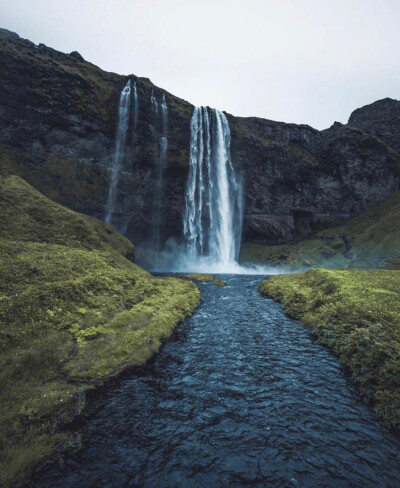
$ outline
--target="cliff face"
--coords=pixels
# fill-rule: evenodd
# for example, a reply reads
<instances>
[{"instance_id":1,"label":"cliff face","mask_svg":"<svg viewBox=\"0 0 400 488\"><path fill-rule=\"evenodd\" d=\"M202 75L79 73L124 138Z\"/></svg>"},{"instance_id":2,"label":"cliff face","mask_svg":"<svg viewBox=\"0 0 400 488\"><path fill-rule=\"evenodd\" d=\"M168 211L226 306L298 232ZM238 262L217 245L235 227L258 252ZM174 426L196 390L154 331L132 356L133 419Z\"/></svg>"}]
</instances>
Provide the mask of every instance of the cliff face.
<instances>
[{"instance_id":1,"label":"cliff face","mask_svg":"<svg viewBox=\"0 0 400 488\"><path fill-rule=\"evenodd\" d=\"M42 45L37 46L7 31L0 30L0 159L2 172L17 173L50 198L80 212L103 218L113 157L119 95L129 78L137 83L139 108L136 130L129 124L122 172L118 187L115 224L128 227L127 234L136 244L148 238L153 208L161 127L152 113L150 99L152 91L158 101L165 95L169 111L168 146L168 163L164 177L161 219L161 239L181 235L185 188L188 169L192 105L154 86L148 79L108 73L85 61L78 53L64 54ZM399 188L400 174L400 102L387 99L357 110L352 114L348 125L335 124L329 129L320 132L306 125L287 124L255 118L240 118L228 115L232 136L231 152L234 165L243 177L245 199L244 240L271 243L283 242L339 222L381 200Z\"/></svg>"},{"instance_id":2,"label":"cliff face","mask_svg":"<svg viewBox=\"0 0 400 488\"><path fill-rule=\"evenodd\" d=\"M249 240L271 243L281 242L322 229L339 222L381 200L398 188L399 182L400 157L396 151L374 135L357 128L336 123L329 129L320 132L305 125L286 124L251 118L247 119L231 118L233 158L245 169L246 187L246 216L244 224L245 238Z\"/></svg>"},{"instance_id":3,"label":"cliff face","mask_svg":"<svg viewBox=\"0 0 400 488\"><path fill-rule=\"evenodd\" d=\"M371 104L355 110L351 115L349 119L349 125L360 128L369 134L374 135L379 138L398 151L400 150L400 103L396 100L388 98L374 102Z\"/></svg>"},{"instance_id":4,"label":"cliff face","mask_svg":"<svg viewBox=\"0 0 400 488\"><path fill-rule=\"evenodd\" d=\"M400 190L389 197L353 217L343 224L326 229L313 234L304 239L289 243L271 246L254 243L247 243L242 246L240 259L242 263L255 263L263 265L276 266L283 265L292 270L306 269L310 267L349 268L357 269L372 268L400 269Z\"/></svg>"},{"instance_id":5,"label":"cliff face","mask_svg":"<svg viewBox=\"0 0 400 488\"><path fill-rule=\"evenodd\" d=\"M104 218L110 176L109 171L114 153L120 91L131 78L137 85L139 106L137 129L133 131L132 116L128 130L123 169L118 188L115 225L130 223L131 228L139 237L146 234L151 216L156 176L155 162L159 154L158 137L160 129L152 113L150 100L152 92L159 103L164 92L168 104L170 133L169 137L168 166L165 177L164 204L170 232L179 234L189 152L191 105L155 87L148 79L107 73L82 59L78 53L64 54L42 45L37 46L7 31L0 30L0 146L1 170L19 174L48 197L73 209L100 218Z\"/></svg>"}]
</instances>

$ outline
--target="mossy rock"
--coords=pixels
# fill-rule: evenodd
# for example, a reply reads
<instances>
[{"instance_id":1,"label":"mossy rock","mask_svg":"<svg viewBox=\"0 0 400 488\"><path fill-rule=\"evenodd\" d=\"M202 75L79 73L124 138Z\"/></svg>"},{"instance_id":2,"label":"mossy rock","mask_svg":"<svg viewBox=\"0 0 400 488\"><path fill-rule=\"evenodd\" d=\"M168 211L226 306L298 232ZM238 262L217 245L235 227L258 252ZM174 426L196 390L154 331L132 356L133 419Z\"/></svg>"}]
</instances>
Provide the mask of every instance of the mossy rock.
<instances>
[{"instance_id":1,"label":"mossy rock","mask_svg":"<svg viewBox=\"0 0 400 488\"><path fill-rule=\"evenodd\" d=\"M386 426L399 431L400 425L400 271L380 270L338 270L316 269L305 273L273 276L259 285L260 292L282 302L285 313L298 319L311 328L321 343L333 349L341 361L349 370L366 402L374 404L376 412Z\"/></svg>"},{"instance_id":2,"label":"mossy rock","mask_svg":"<svg viewBox=\"0 0 400 488\"><path fill-rule=\"evenodd\" d=\"M227 283L223 281L219 276L214 282L213 280L212 284L215 286L222 287L227 285Z\"/></svg>"}]
</instances>

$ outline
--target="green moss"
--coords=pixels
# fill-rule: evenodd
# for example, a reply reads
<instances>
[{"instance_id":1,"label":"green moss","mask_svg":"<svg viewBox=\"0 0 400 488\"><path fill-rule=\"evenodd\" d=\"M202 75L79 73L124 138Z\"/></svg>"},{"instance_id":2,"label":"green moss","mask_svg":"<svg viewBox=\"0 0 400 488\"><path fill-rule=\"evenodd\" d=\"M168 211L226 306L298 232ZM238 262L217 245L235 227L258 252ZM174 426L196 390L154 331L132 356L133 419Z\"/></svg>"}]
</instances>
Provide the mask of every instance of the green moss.
<instances>
[{"instance_id":1,"label":"green moss","mask_svg":"<svg viewBox=\"0 0 400 488\"><path fill-rule=\"evenodd\" d=\"M201 282L208 282L213 280L214 279L214 275L210 274L204 274L198 273L196 274L190 274L183 276L186 278Z\"/></svg>"},{"instance_id":2,"label":"green moss","mask_svg":"<svg viewBox=\"0 0 400 488\"><path fill-rule=\"evenodd\" d=\"M268 246L257 244L243 244L239 261L243 262L275 265L284 265L291 269L301 269L309 267L352 268L379 268L396 269L396 264L400 259L400 191L390 197L350 220L344 225L319 232L309 238L298 242L280 245Z\"/></svg>"},{"instance_id":3,"label":"green moss","mask_svg":"<svg viewBox=\"0 0 400 488\"><path fill-rule=\"evenodd\" d=\"M0 218L1 238L29 242L42 242L89 250L103 250L115 254L121 255L133 259L133 246L131 242L122 236L112 227L92 217L77 213L52 201L45 197L22 179L17 176L12 175L7 177L0 177Z\"/></svg>"},{"instance_id":4,"label":"green moss","mask_svg":"<svg viewBox=\"0 0 400 488\"><path fill-rule=\"evenodd\" d=\"M315 269L301 274L273 276L259 285L259 289L262 293L282 302L284 310L292 317L301 319L303 323L311 328L321 342L334 350L341 362L347 366L358 385L363 398L375 406L375 410L387 427L400 429L400 421L400 272L384 270L331 270Z\"/></svg>"},{"instance_id":5,"label":"green moss","mask_svg":"<svg viewBox=\"0 0 400 488\"><path fill-rule=\"evenodd\" d=\"M214 281L211 283L215 286L221 287L226 286L226 282L225 282L219 277Z\"/></svg>"},{"instance_id":6,"label":"green moss","mask_svg":"<svg viewBox=\"0 0 400 488\"><path fill-rule=\"evenodd\" d=\"M70 422L84 405L83 393L108 377L119 373L128 365L144 363L159 347L161 340L169 335L175 326L192 312L199 302L200 294L193 283L175 278L155 278L122 256L133 252L131 244L107 225L64 208L45 198L17 177L0 178L0 224L3 231L0 238L0 382L2 386L0 393L1 410L0 415L0 469L3 485L7 486L11 480L52 452L61 440L57 430L59 425Z\"/></svg>"},{"instance_id":7,"label":"green moss","mask_svg":"<svg viewBox=\"0 0 400 488\"><path fill-rule=\"evenodd\" d=\"M79 346L77 354L68 364L65 369L70 376L82 378L97 379L123 370L127 365L140 364L147 360L153 353L158 351L161 340L169 335L177 323L183 320L192 313L199 301L199 292L195 286L175 278L148 278L138 280L129 292L130 296L134 299L140 298L138 302L112 315L111 319L104 322L98 326L82 327L79 331L78 342Z\"/></svg>"}]
</instances>

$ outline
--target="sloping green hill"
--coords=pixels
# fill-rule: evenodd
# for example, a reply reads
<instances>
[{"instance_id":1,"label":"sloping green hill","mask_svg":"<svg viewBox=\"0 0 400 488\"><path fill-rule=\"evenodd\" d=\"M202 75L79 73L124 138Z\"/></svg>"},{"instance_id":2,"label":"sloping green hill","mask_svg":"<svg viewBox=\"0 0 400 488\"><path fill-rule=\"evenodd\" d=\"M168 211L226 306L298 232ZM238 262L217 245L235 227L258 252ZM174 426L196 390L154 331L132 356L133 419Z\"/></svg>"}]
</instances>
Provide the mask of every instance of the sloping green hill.
<instances>
[{"instance_id":1,"label":"sloping green hill","mask_svg":"<svg viewBox=\"0 0 400 488\"><path fill-rule=\"evenodd\" d=\"M112 227L92 217L77 213L48 199L25 181L17 176L11 175L7 177L0 177L0 220L1 238L3 239L54 244L80 249L105 251L133 260L133 246L131 242L120 234Z\"/></svg>"},{"instance_id":2,"label":"sloping green hill","mask_svg":"<svg viewBox=\"0 0 400 488\"><path fill-rule=\"evenodd\" d=\"M0 354L0 426L0 485L8 485L59 447L71 442L68 434L60 432L59 427L71 421L84 408L85 391L112 375L119 373L128 365L144 363L159 347L161 340L172 332L175 325L191 313L198 304L200 293L191 282L170 278L155 278L124 257L133 255L133 245L109 226L95 219L75 213L47 199L18 177L12 176L0 179Z\"/></svg>"},{"instance_id":3,"label":"sloping green hill","mask_svg":"<svg viewBox=\"0 0 400 488\"><path fill-rule=\"evenodd\" d=\"M275 265L282 264L294 268L319 267L317 266L348 268L377 268L400 269L400 191L348 221L346 224L316 233L310 238L297 242L274 246L267 246L255 244L244 245L241 254L241 261Z\"/></svg>"}]
</instances>

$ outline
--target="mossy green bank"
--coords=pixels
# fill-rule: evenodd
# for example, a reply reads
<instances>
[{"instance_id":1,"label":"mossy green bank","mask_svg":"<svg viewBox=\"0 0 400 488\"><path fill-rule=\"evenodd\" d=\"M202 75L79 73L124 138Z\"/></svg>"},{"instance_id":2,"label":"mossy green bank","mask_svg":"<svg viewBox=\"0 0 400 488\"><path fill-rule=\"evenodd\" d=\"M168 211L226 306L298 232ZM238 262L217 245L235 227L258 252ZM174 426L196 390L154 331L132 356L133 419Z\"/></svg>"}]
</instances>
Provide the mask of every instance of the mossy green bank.
<instances>
[{"instance_id":1,"label":"mossy green bank","mask_svg":"<svg viewBox=\"0 0 400 488\"><path fill-rule=\"evenodd\" d=\"M338 270L316 269L305 273L273 276L259 285L260 292L282 302L285 312L294 318L301 319L304 324L310 327L321 343L333 349L359 386L359 390L365 401L373 405L376 412L386 426L399 431L400 425L400 270Z\"/></svg>"},{"instance_id":2,"label":"mossy green bank","mask_svg":"<svg viewBox=\"0 0 400 488\"><path fill-rule=\"evenodd\" d=\"M109 226L95 219L78 214L48 200L17 176L0 179L0 352L0 374L2 387L0 391L0 485L8 486L20 476L55 450L71 441L68 433L61 433L59 427L69 423L82 409L85 403L85 392L131 365L142 364L159 348L161 340L171 333L176 324L192 313L199 302L200 293L193 283L175 278L155 278L126 258L133 256L133 245Z\"/></svg>"}]
</instances>

